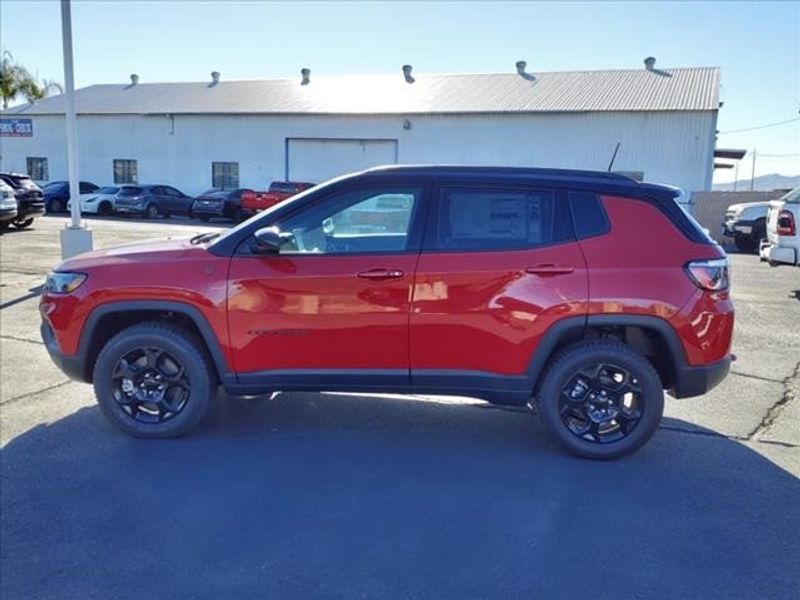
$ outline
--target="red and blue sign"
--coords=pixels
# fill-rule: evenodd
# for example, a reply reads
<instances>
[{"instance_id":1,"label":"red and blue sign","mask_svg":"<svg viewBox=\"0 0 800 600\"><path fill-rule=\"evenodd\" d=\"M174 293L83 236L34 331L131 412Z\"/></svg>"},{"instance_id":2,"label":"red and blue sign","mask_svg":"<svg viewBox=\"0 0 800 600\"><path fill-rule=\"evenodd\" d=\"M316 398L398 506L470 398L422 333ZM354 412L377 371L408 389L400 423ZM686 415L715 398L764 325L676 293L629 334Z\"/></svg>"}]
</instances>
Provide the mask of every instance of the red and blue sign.
<instances>
[{"instance_id":1,"label":"red and blue sign","mask_svg":"<svg viewBox=\"0 0 800 600\"><path fill-rule=\"evenodd\" d=\"M0 137L33 137L33 126L32 119L28 119L0 118Z\"/></svg>"}]
</instances>

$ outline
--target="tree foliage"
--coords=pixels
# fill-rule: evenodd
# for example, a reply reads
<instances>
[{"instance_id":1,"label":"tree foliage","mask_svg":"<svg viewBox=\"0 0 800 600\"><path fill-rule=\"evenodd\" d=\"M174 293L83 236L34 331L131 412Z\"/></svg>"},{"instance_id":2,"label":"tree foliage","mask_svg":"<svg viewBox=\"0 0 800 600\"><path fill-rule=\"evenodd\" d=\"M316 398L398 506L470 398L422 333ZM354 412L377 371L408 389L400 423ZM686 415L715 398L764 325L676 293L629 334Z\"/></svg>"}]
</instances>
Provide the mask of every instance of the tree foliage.
<instances>
[{"instance_id":1,"label":"tree foliage","mask_svg":"<svg viewBox=\"0 0 800 600\"><path fill-rule=\"evenodd\" d=\"M0 96L2 96L2 104L3 110L7 109L10 102L21 96L31 103L44 98L56 89L60 94L63 90L60 84L54 81L48 80L39 81L23 66L17 63L10 52L4 51L2 58L2 64L0 68Z\"/></svg>"}]
</instances>

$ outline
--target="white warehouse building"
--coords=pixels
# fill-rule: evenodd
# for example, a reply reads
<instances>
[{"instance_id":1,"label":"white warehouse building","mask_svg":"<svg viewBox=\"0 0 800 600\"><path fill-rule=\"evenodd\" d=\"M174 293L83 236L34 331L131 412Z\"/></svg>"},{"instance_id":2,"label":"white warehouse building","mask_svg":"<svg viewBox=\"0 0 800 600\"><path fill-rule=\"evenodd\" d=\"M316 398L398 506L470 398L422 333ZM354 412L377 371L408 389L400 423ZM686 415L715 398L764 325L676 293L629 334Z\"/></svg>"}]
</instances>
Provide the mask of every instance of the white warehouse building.
<instances>
[{"instance_id":1,"label":"white warehouse building","mask_svg":"<svg viewBox=\"0 0 800 600\"><path fill-rule=\"evenodd\" d=\"M76 90L80 179L102 185L114 183L158 183L172 185L193 196L213 187L246 187L263 190L272 180L320 182L338 174L389 163L433 163L547 167L607 170L626 172L649 182L670 183L690 192L711 189L719 98L719 68L656 69L649 58L644 69L529 73L522 61L515 72L499 74L412 74L409 65L395 75L312 77L306 68L297 80L225 81L217 72L205 83L141 83L135 74L126 85L95 85ZM0 171L27 172L39 182L67 179L67 166L63 95L5 110L0 119Z\"/></svg>"}]
</instances>

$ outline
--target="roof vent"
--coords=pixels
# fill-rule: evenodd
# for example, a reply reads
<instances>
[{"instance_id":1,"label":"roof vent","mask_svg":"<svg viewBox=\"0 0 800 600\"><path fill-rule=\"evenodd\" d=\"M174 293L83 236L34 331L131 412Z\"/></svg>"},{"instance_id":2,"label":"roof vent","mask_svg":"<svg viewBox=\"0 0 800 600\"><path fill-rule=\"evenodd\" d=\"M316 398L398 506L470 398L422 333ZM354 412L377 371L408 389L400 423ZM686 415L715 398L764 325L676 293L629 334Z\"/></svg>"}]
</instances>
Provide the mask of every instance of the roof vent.
<instances>
[{"instance_id":1,"label":"roof vent","mask_svg":"<svg viewBox=\"0 0 800 600\"><path fill-rule=\"evenodd\" d=\"M517 74L524 78L528 80L534 80L535 76L532 74L526 72L527 65L526 61L521 60L516 62L516 66Z\"/></svg>"},{"instance_id":2,"label":"roof vent","mask_svg":"<svg viewBox=\"0 0 800 600\"><path fill-rule=\"evenodd\" d=\"M412 65L403 65L402 69L404 76L406 82L410 84L415 82L415 78L412 75Z\"/></svg>"},{"instance_id":3,"label":"roof vent","mask_svg":"<svg viewBox=\"0 0 800 600\"><path fill-rule=\"evenodd\" d=\"M134 73L130 75L131 86L134 86L138 84L139 80L139 75Z\"/></svg>"},{"instance_id":4,"label":"roof vent","mask_svg":"<svg viewBox=\"0 0 800 600\"><path fill-rule=\"evenodd\" d=\"M310 72L311 72L309 68L302 68L301 71L302 78L301 85L308 85L310 82Z\"/></svg>"},{"instance_id":5,"label":"roof vent","mask_svg":"<svg viewBox=\"0 0 800 600\"><path fill-rule=\"evenodd\" d=\"M644 59L644 64L646 69L650 71L654 70L656 61L656 57L649 56Z\"/></svg>"},{"instance_id":6,"label":"roof vent","mask_svg":"<svg viewBox=\"0 0 800 600\"><path fill-rule=\"evenodd\" d=\"M216 71L212 71L211 74L212 81L211 85L215 85L219 83L220 77L220 72Z\"/></svg>"}]
</instances>

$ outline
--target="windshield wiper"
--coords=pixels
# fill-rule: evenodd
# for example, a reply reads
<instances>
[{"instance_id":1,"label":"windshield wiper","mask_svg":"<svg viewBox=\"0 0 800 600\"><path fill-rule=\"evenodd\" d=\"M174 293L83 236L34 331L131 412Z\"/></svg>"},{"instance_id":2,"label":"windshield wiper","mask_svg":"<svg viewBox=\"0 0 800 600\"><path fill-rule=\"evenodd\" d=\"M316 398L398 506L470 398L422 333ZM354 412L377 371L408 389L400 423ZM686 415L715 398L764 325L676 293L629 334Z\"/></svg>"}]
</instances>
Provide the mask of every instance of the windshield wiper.
<instances>
[{"instance_id":1,"label":"windshield wiper","mask_svg":"<svg viewBox=\"0 0 800 600\"><path fill-rule=\"evenodd\" d=\"M202 233L194 236L189 240L191 244L195 245L208 242L220 236L220 232L208 232L206 233Z\"/></svg>"}]
</instances>

